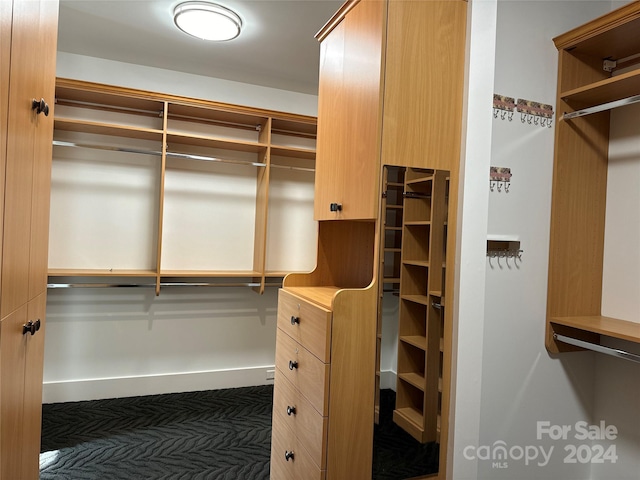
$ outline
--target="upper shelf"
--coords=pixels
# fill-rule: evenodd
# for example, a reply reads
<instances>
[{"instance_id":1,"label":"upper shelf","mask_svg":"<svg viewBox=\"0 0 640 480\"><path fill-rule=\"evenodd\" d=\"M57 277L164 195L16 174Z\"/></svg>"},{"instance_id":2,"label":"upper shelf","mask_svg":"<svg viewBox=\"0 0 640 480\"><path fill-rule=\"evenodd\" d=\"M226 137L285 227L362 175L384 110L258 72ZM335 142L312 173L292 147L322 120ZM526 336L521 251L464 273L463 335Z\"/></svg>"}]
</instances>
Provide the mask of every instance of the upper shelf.
<instances>
[{"instance_id":1,"label":"upper shelf","mask_svg":"<svg viewBox=\"0 0 640 480\"><path fill-rule=\"evenodd\" d=\"M577 109L586 108L618 100L640 94L640 70L635 70L626 73L561 93L561 98L570 105Z\"/></svg>"},{"instance_id":2,"label":"upper shelf","mask_svg":"<svg viewBox=\"0 0 640 480\"><path fill-rule=\"evenodd\" d=\"M640 343L640 323L633 322L602 316L574 316L570 317L552 317L550 321L556 324L566 326L632 342Z\"/></svg>"}]
</instances>

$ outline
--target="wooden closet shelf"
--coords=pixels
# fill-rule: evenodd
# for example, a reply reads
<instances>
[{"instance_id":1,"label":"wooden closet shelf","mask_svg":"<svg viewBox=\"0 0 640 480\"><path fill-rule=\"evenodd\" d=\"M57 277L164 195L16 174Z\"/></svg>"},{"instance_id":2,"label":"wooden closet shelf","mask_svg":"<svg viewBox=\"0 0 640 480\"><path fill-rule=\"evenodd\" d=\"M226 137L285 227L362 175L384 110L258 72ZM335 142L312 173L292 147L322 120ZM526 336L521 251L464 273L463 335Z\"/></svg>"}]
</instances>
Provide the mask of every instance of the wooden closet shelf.
<instances>
[{"instance_id":1,"label":"wooden closet shelf","mask_svg":"<svg viewBox=\"0 0 640 480\"><path fill-rule=\"evenodd\" d=\"M287 287L284 289L294 294L330 310L332 309L332 304L335 294L342 288L335 286L312 286L308 287Z\"/></svg>"},{"instance_id":2,"label":"wooden closet shelf","mask_svg":"<svg viewBox=\"0 0 640 480\"><path fill-rule=\"evenodd\" d=\"M401 295L401 299L428 306L430 305L430 302L428 296L424 295Z\"/></svg>"},{"instance_id":3,"label":"wooden closet shelf","mask_svg":"<svg viewBox=\"0 0 640 480\"><path fill-rule=\"evenodd\" d=\"M266 144L255 142L245 142L236 140L215 138L206 136L189 134L172 132L167 132L167 143L169 148L173 144L196 146L211 148L249 152L255 153L265 151L267 146Z\"/></svg>"},{"instance_id":4,"label":"wooden closet shelf","mask_svg":"<svg viewBox=\"0 0 640 480\"><path fill-rule=\"evenodd\" d=\"M574 316L570 317L553 317L549 319L551 323L570 327L594 333L624 340L636 343L640 343L640 323L633 322L604 316Z\"/></svg>"},{"instance_id":5,"label":"wooden closet shelf","mask_svg":"<svg viewBox=\"0 0 640 480\"><path fill-rule=\"evenodd\" d=\"M56 117L54 121L54 129L60 131L70 131L104 135L139 139L146 140L153 140L162 141L162 130L138 127L127 125L113 124L76 119Z\"/></svg>"},{"instance_id":6,"label":"wooden closet shelf","mask_svg":"<svg viewBox=\"0 0 640 480\"><path fill-rule=\"evenodd\" d=\"M48 277L135 277L146 278L151 277L155 278L158 274L152 270L119 269L64 269L50 268L48 271Z\"/></svg>"},{"instance_id":7,"label":"wooden closet shelf","mask_svg":"<svg viewBox=\"0 0 640 480\"><path fill-rule=\"evenodd\" d=\"M409 344L426 352L427 346L426 336L412 335L402 335L398 338L403 342Z\"/></svg>"},{"instance_id":8,"label":"wooden closet shelf","mask_svg":"<svg viewBox=\"0 0 640 480\"><path fill-rule=\"evenodd\" d=\"M626 98L640 94L640 69L639 69L587 85L560 94L562 99L576 109L586 108Z\"/></svg>"},{"instance_id":9,"label":"wooden closet shelf","mask_svg":"<svg viewBox=\"0 0 640 480\"><path fill-rule=\"evenodd\" d=\"M425 377L413 372L408 373L399 373L398 378L403 381L408 383L412 386L421 391L424 391L425 383Z\"/></svg>"},{"instance_id":10,"label":"wooden closet shelf","mask_svg":"<svg viewBox=\"0 0 640 480\"><path fill-rule=\"evenodd\" d=\"M257 271L229 270L225 271L207 270L162 270L160 274L161 277L180 278L237 278L256 277L260 277L261 273Z\"/></svg>"},{"instance_id":11,"label":"wooden closet shelf","mask_svg":"<svg viewBox=\"0 0 640 480\"><path fill-rule=\"evenodd\" d=\"M430 266L430 262L426 260L410 260L406 259L408 260L403 260L402 264L427 268Z\"/></svg>"},{"instance_id":12,"label":"wooden closet shelf","mask_svg":"<svg viewBox=\"0 0 640 480\"><path fill-rule=\"evenodd\" d=\"M315 159L316 155L316 150L293 147L281 146L277 146L271 145L271 156L277 156L294 158L309 159Z\"/></svg>"},{"instance_id":13,"label":"wooden closet shelf","mask_svg":"<svg viewBox=\"0 0 640 480\"><path fill-rule=\"evenodd\" d=\"M411 407L396 408L393 413L394 421L397 423L415 438L422 438L424 430L421 426L423 422L423 416L421 411Z\"/></svg>"},{"instance_id":14,"label":"wooden closet shelf","mask_svg":"<svg viewBox=\"0 0 640 480\"><path fill-rule=\"evenodd\" d=\"M407 185L413 185L421 183L427 183L432 181L433 179L433 174L429 174L431 175L427 175L420 177L412 179L407 179L406 182Z\"/></svg>"}]
</instances>

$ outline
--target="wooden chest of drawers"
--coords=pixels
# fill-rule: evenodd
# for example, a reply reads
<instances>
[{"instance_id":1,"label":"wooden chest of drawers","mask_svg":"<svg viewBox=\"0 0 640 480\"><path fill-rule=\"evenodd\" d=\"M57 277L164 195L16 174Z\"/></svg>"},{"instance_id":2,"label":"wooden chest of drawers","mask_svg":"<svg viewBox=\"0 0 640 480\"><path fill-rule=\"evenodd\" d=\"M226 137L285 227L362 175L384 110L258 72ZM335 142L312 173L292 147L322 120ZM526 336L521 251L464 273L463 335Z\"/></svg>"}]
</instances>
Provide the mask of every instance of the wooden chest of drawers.
<instances>
[{"instance_id":1,"label":"wooden chest of drawers","mask_svg":"<svg viewBox=\"0 0 640 480\"><path fill-rule=\"evenodd\" d=\"M325 478L330 364L331 312L281 289L278 302L278 328L276 346L276 365L273 407L273 422L271 468L271 479L281 478L295 480Z\"/></svg>"},{"instance_id":2,"label":"wooden chest of drawers","mask_svg":"<svg viewBox=\"0 0 640 480\"><path fill-rule=\"evenodd\" d=\"M367 321L363 323L358 312L344 310L338 298L345 291L334 287L296 287L279 291L272 429L271 480L305 480L309 479L336 480L348 478L370 478L373 420L375 337L375 315L366 315Z\"/></svg>"}]
</instances>

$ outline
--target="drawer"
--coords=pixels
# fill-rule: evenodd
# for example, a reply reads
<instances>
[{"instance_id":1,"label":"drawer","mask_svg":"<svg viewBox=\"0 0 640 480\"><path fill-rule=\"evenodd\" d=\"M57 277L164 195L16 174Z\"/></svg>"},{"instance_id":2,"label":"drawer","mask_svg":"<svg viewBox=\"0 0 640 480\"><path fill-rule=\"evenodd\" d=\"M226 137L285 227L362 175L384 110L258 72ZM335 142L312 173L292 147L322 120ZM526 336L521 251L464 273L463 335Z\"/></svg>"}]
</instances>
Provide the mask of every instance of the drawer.
<instances>
[{"instance_id":1,"label":"drawer","mask_svg":"<svg viewBox=\"0 0 640 480\"><path fill-rule=\"evenodd\" d=\"M279 292L277 326L325 363L330 363L331 311L308 302L282 289Z\"/></svg>"},{"instance_id":2,"label":"drawer","mask_svg":"<svg viewBox=\"0 0 640 480\"><path fill-rule=\"evenodd\" d=\"M319 414L310 403L285 377L280 370L276 370L273 403L273 416L279 415L281 419L289 428L304 446L315 464L321 468L325 468L326 460L326 446L328 418Z\"/></svg>"},{"instance_id":3,"label":"drawer","mask_svg":"<svg viewBox=\"0 0 640 480\"><path fill-rule=\"evenodd\" d=\"M329 364L325 364L280 329L277 329L275 366L311 404L321 415L327 416L328 404Z\"/></svg>"},{"instance_id":4,"label":"drawer","mask_svg":"<svg viewBox=\"0 0 640 480\"><path fill-rule=\"evenodd\" d=\"M321 470L313 461L305 449L299 442L295 435L282 420L281 415L273 415L272 442L271 448L270 477L271 480L325 480L326 476L326 470ZM292 452L293 456L287 460L285 455Z\"/></svg>"}]
</instances>

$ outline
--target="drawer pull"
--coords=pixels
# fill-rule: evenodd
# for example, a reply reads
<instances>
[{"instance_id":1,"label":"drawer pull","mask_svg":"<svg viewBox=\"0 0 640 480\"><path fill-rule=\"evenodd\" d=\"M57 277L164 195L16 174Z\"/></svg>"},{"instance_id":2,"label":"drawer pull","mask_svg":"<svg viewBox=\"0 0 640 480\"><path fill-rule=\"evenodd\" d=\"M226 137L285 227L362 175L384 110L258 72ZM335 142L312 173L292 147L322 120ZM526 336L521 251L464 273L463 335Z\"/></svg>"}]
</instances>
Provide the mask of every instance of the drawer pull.
<instances>
[{"instance_id":1,"label":"drawer pull","mask_svg":"<svg viewBox=\"0 0 640 480\"><path fill-rule=\"evenodd\" d=\"M330 206L330 211L335 212L343 211L342 210L342 204L338 203L331 203Z\"/></svg>"},{"instance_id":2,"label":"drawer pull","mask_svg":"<svg viewBox=\"0 0 640 480\"><path fill-rule=\"evenodd\" d=\"M300 320L299 317L293 316L291 316L291 325L300 324Z\"/></svg>"},{"instance_id":3,"label":"drawer pull","mask_svg":"<svg viewBox=\"0 0 640 480\"><path fill-rule=\"evenodd\" d=\"M298 367L298 362L296 361L290 360L289 363L289 369L292 370L297 369Z\"/></svg>"},{"instance_id":4,"label":"drawer pull","mask_svg":"<svg viewBox=\"0 0 640 480\"><path fill-rule=\"evenodd\" d=\"M288 416L295 415L296 413L296 408L291 406L287 406L287 414Z\"/></svg>"},{"instance_id":5,"label":"drawer pull","mask_svg":"<svg viewBox=\"0 0 640 480\"><path fill-rule=\"evenodd\" d=\"M285 460L288 461L291 459L292 460L294 460L294 452L292 451L285 451Z\"/></svg>"}]
</instances>

